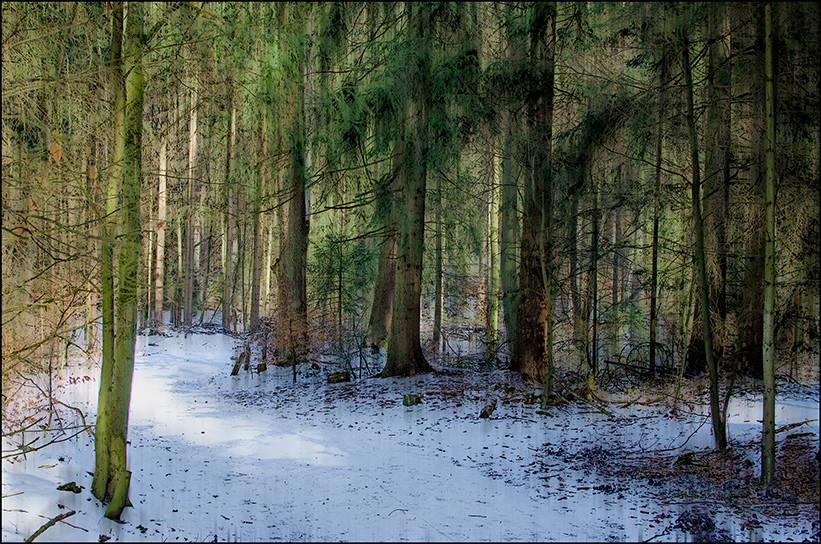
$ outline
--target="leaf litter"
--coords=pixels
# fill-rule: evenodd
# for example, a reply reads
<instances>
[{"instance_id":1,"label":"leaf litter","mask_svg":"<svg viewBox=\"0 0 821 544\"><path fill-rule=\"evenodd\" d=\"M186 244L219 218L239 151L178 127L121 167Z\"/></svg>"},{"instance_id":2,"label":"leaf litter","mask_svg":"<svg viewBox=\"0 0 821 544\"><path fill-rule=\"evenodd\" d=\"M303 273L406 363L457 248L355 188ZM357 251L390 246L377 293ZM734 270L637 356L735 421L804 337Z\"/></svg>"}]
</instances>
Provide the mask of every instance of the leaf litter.
<instances>
[{"instance_id":1,"label":"leaf litter","mask_svg":"<svg viewBox=\"0 0 821 544\"><path fill-rule=\"evenodd\" d=\"M757 483L760 398L753 384L732 400L729 414L730 446L725 452L714 452L704 399L696 382L675 417L669 414L671 400L662 386L623 394L596 390L595 402L605 402L611 418L571 395L568 402L559 395L545 411L534 400L542 391L516 374L490 366L444 359L440 362L469 368L438 365L434 373L407 378L362 378L375 373L356 371L354 381L328 384L326 376L341 367L323 363L319 371L305 367L294 384L291 369L268 365L267 372L230 374L237 339L210 331L200 335L139 337L129 429L132 508L125 509L122 525L103 518L104 507L89 494L94 446L87 434L3 462L3 541L22 541L59 512L58 505L77 511L72 524L58 523L39 536L37 541L211 541L403 541L553 540L570 541L671 541L687 537L711 540L818 540L818 421L793 429L794 439L778 434L778 484L765 489ZM93 423L99 369L73 365L65 369L59 399L82 410ZM778 399L777 425L797 424L818 411L818 389L794 387ZM690 451L701 463L675 467L676 458ZM55 486L74 481L81 494L58 492ZM481 410L495 399L497 405L488 418L479 418ZM405 395L418 395L419 404L403 406ZM15 448L14 440L4 439L4 451Z\"/></svg>"}]
</instances>

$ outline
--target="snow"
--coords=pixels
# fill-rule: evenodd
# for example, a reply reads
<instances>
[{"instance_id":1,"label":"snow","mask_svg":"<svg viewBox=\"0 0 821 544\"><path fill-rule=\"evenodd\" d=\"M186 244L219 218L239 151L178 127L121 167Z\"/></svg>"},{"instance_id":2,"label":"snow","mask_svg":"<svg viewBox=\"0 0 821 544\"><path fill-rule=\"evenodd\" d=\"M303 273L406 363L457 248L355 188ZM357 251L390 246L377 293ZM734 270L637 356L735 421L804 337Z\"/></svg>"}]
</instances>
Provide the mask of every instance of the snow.
<instances>
[{"instance_id":1,"label":"snow","mask_svg":"<svg viewBox=\"0 0 821 544\"><path fill-rule=\"evenodd\" d=\"M36 541L98 541L101 535L128 541L443 541L634 541L655 537L690 505L652 499L637 482L603 481L571 460L605 449L634 448L649 450L683 447L680 451L695 451L712 445L710 422L697 413L677 418L659 417L657 407L630 407L631 419L609 418L582 405L570 405L545 417L534 412L538 407L501 402L490 419L478 419L479 410L495 393L488 388L495 383L516 381L512 374L498 370L484 372L454 371L407 378L368 378L328 385L321 371L293 382L290 368L269 367L267 372L229 376L237 340L220 333L138 337L129 426L132 508L125 508L121 524L103 518L105 508L90 493L94 443L88 433L2 463L2 541L23 541L48 520L70 509L77 513L47 530ZM804 538L811 530L811 521L798 515L787 522L764 517L756 535L741 527L743 518L718 504L714 509L717 523L737 540ZM90 423L95 413L99 368L73 364L64 370L60 399L83 410ZM730 403L729 440L753 439L760 430L761 398L736 398ZM818 417L818 398L778 400L777 426ZM401 405L403 393L422 394L422 404L410 407ZM84 488L80 494L55 490L71 480ZM687 535L676 529L653 541L684 539ZM19 444L19 436L4 440L4 453ZM800 429L819 433L817 421ZM25 439L28 444L38 433L31 430Z\"/></svg>"}]
</instances>

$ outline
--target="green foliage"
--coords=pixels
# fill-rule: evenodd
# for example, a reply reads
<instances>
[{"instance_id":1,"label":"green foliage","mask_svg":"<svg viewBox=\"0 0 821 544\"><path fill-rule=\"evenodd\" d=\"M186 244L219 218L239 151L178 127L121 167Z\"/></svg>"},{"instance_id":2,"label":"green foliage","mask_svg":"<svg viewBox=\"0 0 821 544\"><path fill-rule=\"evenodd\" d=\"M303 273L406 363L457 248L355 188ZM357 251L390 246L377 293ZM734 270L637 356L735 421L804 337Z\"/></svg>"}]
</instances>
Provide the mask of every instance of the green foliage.
<instances>
[{"instance_id":1,"label":"green foliage","mask_svg":"<svg viewBox=\"0 0 821 544\"><path fill-rule=\"evenodd\" d=\"M341 296L343 315L350 320L360 319L369 302L368 298L375 273L375 265L378 258L378 249L371 248L365 239L352 237L349 227L324 226L310 240L311 249L308 265L308 272L311 279L309 286L309 299L318 310L328 304L336 307Z\"/></svg>"}]
</instances>

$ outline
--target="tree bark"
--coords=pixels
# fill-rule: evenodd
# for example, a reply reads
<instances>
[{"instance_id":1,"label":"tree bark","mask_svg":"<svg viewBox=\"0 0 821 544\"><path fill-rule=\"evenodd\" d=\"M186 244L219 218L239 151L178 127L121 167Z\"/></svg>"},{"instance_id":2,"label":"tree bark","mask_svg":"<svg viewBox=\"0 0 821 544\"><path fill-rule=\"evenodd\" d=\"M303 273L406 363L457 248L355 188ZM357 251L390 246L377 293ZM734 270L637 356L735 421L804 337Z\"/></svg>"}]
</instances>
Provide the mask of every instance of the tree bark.
<instances>
[{"instance_id":1,"label":"tree bark","mask_svg":"<svg viewBox=\"0 0 821 544\"><path fill-rule=\"evenodd\" d=\"M187 207L189 211L189 217L184 229L185 235L184 247L185 251L185 273L183 289L183 324L190 327L193 323L194 299L195 247L195 233L196 227L193 218L195 211L194 195L197 143L197 95L196 80L194 79L191 92L191 107L189 121L189 136L187 182Z\"/></svg>"},{"instance_id":2,"label":"tree bark","mask_svg":"<svg viewBox=\"0 0 821 544\"><path fill-rule=\"evenodd\" d=\"M766 136L766 163L764 259L765 263L764 272L763 347L762 352L764 389L763 404L762 469L761 482L766 485L772 483L775 478L775 414L774 335L775 289L776 274L775 259L775 149L776 142L775 121L775 103L773 45L773 25L772 2L767 2L764 7L765 15L765 110Z\"/></svg>"},{"instance_id":3,"label":"tree bark","mask_svg":"<svg viewBox=\"0 0 821 544\"><path fill-rule=\"evenodd\" d=\"M515 346L518 298L517 249L519 242L518 196L519 192L518 172L519 174L518 162L513 154L518 123L518 114L512 111L505 114L507 121L505 125L504 154L502 160L502 189L500 214L501 218L500 233L500 279L505 330L507 340L510 344L510 353L516 353Z\"/></svg>"},{"instance_id":4,"label":"tree bark","mask_svg":"<svg viewBox=\"0 0 821 544\"><path fill-rule=\"evenodd\" d=\"M156 253L155 274L154 319L154 326L158 331L163 325L164 275L165 238L167 190L167 150L168 131L167 122L163 129L160 142L158 182L158 201Z\"/></svg>"},{"instance_id":5,"label":"tree bark","mask_svg":"<svg viewBox=\"0 0 821 544\"><path fill-rule=\"evenodd\" d=\"M752 192L753 209L748 212L754 219L749 227L750 235L745 245L744 266L744 282L741 309L739 313L739 350L740 356L739 373L759 379L763 377L762 355L763 351L764 245L763 223L765 188L765 177L762 167L765 163L766 149L765 127L762 113L765 109L763 70L757 68L744 80L747 85L746 91L751 97L748 113L748 122L747 129L750 135L750 154L747 158L749 165L748 171L750 188ZM758 66L764 66L764 32L763 13L756 17L753 27L755 34L753 41L743 44L755 51L754 64Z\"/></svg>"},{"instance_id":6,"label":"tree bark","mask_svg":"<svg viewBox=\"0 0 821 544\"><path fill-rule=\"evenodd\" d=\"M489 276L487 323L487 334L488 350L495 359L498 339L500 270L499 265L499 187L497 173L501 171L501 163L499 155L492 150L489 164L490 172L490 195L489 224L488 228L489 260L488 264Z\"/></svg>"},{"instance_id":7,"label":"tree bark","mask_svg":"<svg viewBox=\"0 0 821 544\"><path fill-rule=\"evenodd\" d=\"M233 82L229 76L228 84L229 88L227 92L228 104L227 110L230 116L228 120L228 136L226 140L225 175L225 185L224 189L225 197L224 227L225 235L223 242L224 250L224 258L223 275L224 279L223 292L222 325L226 330L230 330L232 326L232 311L234 291L233 286L233 254L235 213L233 206L233 167L236 130L236 109L234 103L234 95Z\"/></svg>"},{"instance_id":8,"label":"tree bark","mask_svg":"<svg viewBox=\"0 0 821 544\"><path fill-rule=\"evenodd\" d=\"M541 11L536 18L544 20L544 25L533 29L531 35L531 60L536 63L535 88L531 90L528 108L530 179L525 182L520 261L516 344L511 369L539 381L550 380L552 358L548 356L548 350L552 351L552 346L547 346L552 320L547 312L552 308L550 277L553 271L549 269L552 250L550 220L552 177L550 169L553 104L553 90L555 43L555 3L536 4L533 9Z\"/></svg>"},{"instance_id":9,"label":"tree bark","mask_svg":"<svg viewBox=\"0 0 821 544\"><path fill-rule=\"evenodd\" d=\"M143 94L145 85L142 69L143 22L142 3L136 2L129 5L126 32L126 51L129 62L125 84L126 90L124 166L122 194L123 224L122 246L119 255L119 270L114 371L112 377L110 402L109 441L110 462L108 474L107 496L112 498L105 515L112 519L118 519L122 510L128 503L127 492L128 488L127 441L128 416L135 351L138 283L138 271L141 247L140 195L142 173L141 168Z\"/></svg>"},{"instance_id":10,"label":"tree bark","mask_svg":"<svg viewBox=\"0 0 821 544\"><path fill-rule=\"evenodd\" d=\"M267 176L266 160L267 140L265 127L261 116L260 125L260 139L261 149L257 172L257 183L255 188L252 223L253 227L253 256L251 293L250 326L252 330L258 326L260 317L260 297L262 272L263 248L261 206L265 197Z\"/></svg>"},{"instance_id":11,"label":"tree bark","mask_svg":"<svg viewBox=\"0 0 821 544\"><path fill-rule=\"evenodd\" d=\"M719 332L713 336L713 348L715 360L721 362L724 351L723 339L727 313L726 296L727 255L728 251L726 230L730 183L730 165L729 161L731 100L730 96L731 72L727 15L727 5L722 3L710 3L708 7L708 34L711 40L708 58L707 93L707 121L705 143L705 170L703 208L705 231L705 246L707 250L707 268L710 296L707 303L711 305L713 322L711 326ZM701 327L697 327L691 339L689 364L691 374L703 370L706 362L702 346L703 338L700 333ZM702 297L696 299L695 322L700 323Z\"/></svg>"},{"instance_id":12,"label":"tree bark","mask_svg":"<svg viewBox=\"0 0 821 544\"><path fill-rule=\"evenodd\" d=\"M442 218L442 202L443 196L441 182L441 175L436 175L436 197L435 220L436 230L434 234L435 239L434 300L433 343L434 353L439 354L442 341L443 311L444 299L443 284L444 280L443 271L443 230L444 226Z\"/></svg>"},{"instance_id":13,"label":"tree bark","mask_svg":"<svg viewBox=\"0 0 821 544\"><path fill-rule=\"evenodd\" d=\"M668 59L666 53L662 53L661 61L660 88L656 111L657 121L655 140L655 151L656 157L654 178L653 199L652 255L651 261L650 310L649 362L651 376L655 373L657 335L658 323L658 264L661 178L662 163L664 123L663 107L666 102L666 91L668 72Z\"/></svg>"},{"instance_id":14,"label":"tree bark","mask_svg":"<svg viewBox=\"0 0 821 544\"><path fill-rule=\"evenodd\" d=\"M411 35L417 45L414 55L411 78L405 80L405 140L403 144L403 181L401 193L401 206L398 211L396 278L390 333L388 341L387 360L381 376L412 376L418 373L432 371L421 350L420 333L421 288L425 217L427 136L426 131L430 75L430 7L412 3L407 5Z\"/></svg>"},{"instance_id":15,"label":"tree bark","mask_svg":"<svg viewBox=\"0 0 821 544\"><path fill-rule=\"evenodd\" d=\"M125 134L124 130L126 98L122 54L124 7L122 2L115 2L113 6L110 73L112 93L114 98L113 119L113 133L114 143L111 162L111 170L108 180L101 250L102 355L100 383L95 432L95 474L92 484L92 494L103 502L111 499L107 494L110 461L109 438L110 403L112 379L114 368L114 347L115 339L113 246L118 215L118 206L119 194L123 176L123 159L125 144Z\"/></svg>"},{"instance_id":16,"label":"tree bark","mask_svg":"<svg viewBox=\"0 0 821 544\"><path fill-rule=\"evenodd\" d=\"M398 204L394 201L403 183L402 163L404 151L403 143L404 135L403 118L397 119L400 135L394 148L391 169L391 179L387 191L386 200L391 203L390 209L385 211L382 227L385 234L381 247L368 327L365 342L374 349L381 345L389 336L395 286L396 258L396 239Z\"/></svg>"},{"instance_id":17,"label":"tree bark","mask_svg":"<svg viewBox=\"0 0 821 544\"><path fill-rule=\"evenodd\" d=\"M518 353L515 346L518 300L519 292L517 251L520 243L519 212L519 189L520 159L517 142L522 129L522 121L518 108L513 105L518 102L519 96L510 95L506 97L511 105L502 112L502 120L504 135L502 165L502 190L500 212L501 217L500 236L500 281L502 293L502 302L506 335L510 353ZM507 39L507 57L514 70L519 69L524 57L524 46L521 39L508 26ZM514 4L507 4L507 16L512 17L515 9Z\"/></svg>"},{"instance_id":18,"label":"tree bark","mask_svg":"<svg viewBox=\"0 0 821 544\"><path fill-rule=\"evenodd\" d=\"M286 364L294 365L306 353L308 328L307 319L307 292L306 275L309 225L306 206L306 168L305 117L302 79L303 75L304 52L300 50L295 53L298 60L289 75L292 92L288 103L292 116L286 122L288 133L288 168L283 180L282 196L284 200L281 217L281 247L278 280L278 297L280 344L283 348L281 352ZM289 6L289 10L298 9L294 6Z\"/></svg>"},{"instance_id":19,"label":"tree bark","mask_svg":"<svg viewBox=\"0 0 821 544\"><path fill-rule=\"evenodd\" d=\"M689 57L689 38L683 37L681 41L681 63L684 74L687 106L687 122L689 135L692 167L692 211L694 219L696 246L696 268L702 301L709 301L709 287L706 267L705 240L701 208L701 184L699 159L693 99L693 86L691 69ZM727 443L725 422L722 418L719 399L717 366L714 357L709 303L702 305L702 325L703 339L707 365L710 379L710 401L713 429L718 451L726 449Z\"/></svg>"}]
</instances>

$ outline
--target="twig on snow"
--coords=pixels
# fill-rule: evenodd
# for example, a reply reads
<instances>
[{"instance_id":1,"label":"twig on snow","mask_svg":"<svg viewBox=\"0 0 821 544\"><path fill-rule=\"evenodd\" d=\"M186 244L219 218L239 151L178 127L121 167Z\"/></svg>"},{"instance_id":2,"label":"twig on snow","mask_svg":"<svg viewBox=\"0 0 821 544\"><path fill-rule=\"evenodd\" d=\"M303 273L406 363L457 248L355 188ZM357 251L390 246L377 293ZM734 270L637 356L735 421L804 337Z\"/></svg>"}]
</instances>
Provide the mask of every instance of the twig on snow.
<instances>
[{"instance_id":1,"label":"twig on snow","mask_svg":"<svg viewBox=\"0 0 821 544\"><path fill-rule=\"evenodd\" d=\"M51 519L42 526L25 541L27 543L31 542L49 528L58 522L62 520L75 514L76 512L72 510L61 514Z\"/></svg>"}]
</instances>

